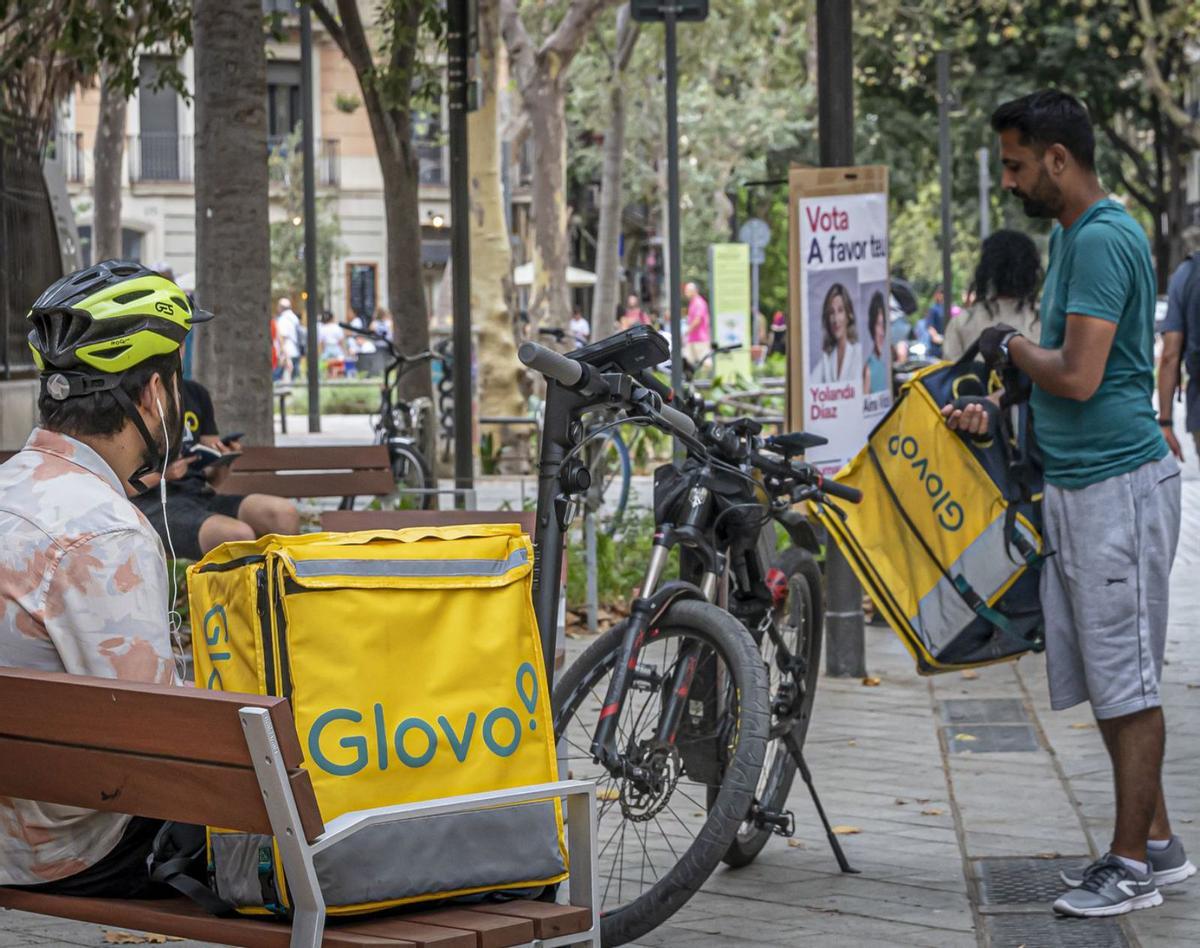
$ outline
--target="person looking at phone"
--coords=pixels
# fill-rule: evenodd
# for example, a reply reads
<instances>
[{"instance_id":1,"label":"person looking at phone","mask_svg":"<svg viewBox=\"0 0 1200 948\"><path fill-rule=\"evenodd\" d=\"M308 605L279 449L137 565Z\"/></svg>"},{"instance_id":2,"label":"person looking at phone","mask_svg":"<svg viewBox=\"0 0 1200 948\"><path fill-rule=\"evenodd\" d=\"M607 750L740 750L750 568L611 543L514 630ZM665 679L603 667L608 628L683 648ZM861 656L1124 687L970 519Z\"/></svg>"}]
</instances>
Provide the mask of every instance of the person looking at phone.
<instances>
[{"instance_id":1,"label":"person looking at phone","mask_svg":"<svg viewBox=\"0 0 1200 948\"><path fill-rule=\"evenodd\" d=\"M224 458L241 451L240 434L222 439L219 434L211 397L203 385L191 380L182 380L183 413L182 448L180 458L167 467L166 525L158 489L159 475L150 475L143 479L149 490L131 499L168 547L168 525L170 544L179 558L197 560L221 543L242 540L252 540L268 534L294 534L299 532L299 512L290 500L261 494L239 495L218 493L216 489L228 475L230 464Z\"/></svg>"}]
</instances>

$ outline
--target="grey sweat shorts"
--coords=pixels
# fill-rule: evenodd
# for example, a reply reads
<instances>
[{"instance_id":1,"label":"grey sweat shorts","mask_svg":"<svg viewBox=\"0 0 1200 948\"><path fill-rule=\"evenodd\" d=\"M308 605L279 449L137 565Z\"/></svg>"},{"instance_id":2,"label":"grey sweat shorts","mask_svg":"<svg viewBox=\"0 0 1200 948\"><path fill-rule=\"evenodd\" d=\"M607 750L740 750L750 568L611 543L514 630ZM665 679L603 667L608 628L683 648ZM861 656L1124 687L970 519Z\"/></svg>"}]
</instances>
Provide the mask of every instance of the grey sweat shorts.
<instances>
[{"instance_id":1,"label":"grey sweat shorts","mask_svg":"<svg viewBox=\"0 0 1200 948\"><path fill-rule=\"evenodd\" d=\"M1052 707L1059 711L1088 700L1097 719L1115 718L1161 705L1159 688L1168 621L1169 577L1179 537L1181 501L1180 467L1170 454L1162 459L1075 491L1046 484L1043 505L1045 539L1053 553L1043 565L1040 586L1045 625L1048 680Z\"/></svg>"}]
</instances>

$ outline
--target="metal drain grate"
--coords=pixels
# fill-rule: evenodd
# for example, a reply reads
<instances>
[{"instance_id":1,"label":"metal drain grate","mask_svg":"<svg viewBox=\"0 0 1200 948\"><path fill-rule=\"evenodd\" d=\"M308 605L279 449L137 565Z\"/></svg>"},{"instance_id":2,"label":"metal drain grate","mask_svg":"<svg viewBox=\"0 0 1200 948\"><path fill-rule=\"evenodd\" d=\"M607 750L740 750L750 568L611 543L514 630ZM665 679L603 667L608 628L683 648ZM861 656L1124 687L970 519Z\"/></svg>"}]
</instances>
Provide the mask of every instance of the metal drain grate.
<instances>
[{"instance_id":1,"label":"metal drain grate","mask_svg":"<svg viewBox=\"0 0 1200 948\"><path fill-rule=\"evenodd\" d=\"M1007 914L986 917L990 948L1129 948L1129 944L1116 919L1065 919L1029 914Z\"/></svg>"},{"instance_id":2,"label":"metal drain grate","mask_svg":"<svg viewBox=\"0 0 1200 948\"><path fill-rule=\"evenodd\" d=\"M1003 724L959 724L943 727L950 753L1031 752L1040 750L1036 734L1031 725Z\"/></svg>"},{"instance_id":3,"label":"metal drain grate","mask_svg":"<svg viewBox=\"0 0 1200 948\"><path fill-rule=\"evenodd\" d=\"M1008 858L983 858L975 861L975 874L979 881L980 906L1035 904L1049 905L1067 889L1058 874L1063 869L1076 869L1092 861L1086 856L1046 859L1022 857Z\"/></svg>"},{"instance_id":4,"label":"metal drain grate","mask_svg":"<svg viewBox=\"0 0 1200 948\"><path fill-rule=\"evenodd\" d=\"M949 724L969 723L974 724L1019 724L1027 723L1028 719L1024 705L1019 699L948 699L942 702L942 716L944 721Z\"/></svg>"}]
</instances>

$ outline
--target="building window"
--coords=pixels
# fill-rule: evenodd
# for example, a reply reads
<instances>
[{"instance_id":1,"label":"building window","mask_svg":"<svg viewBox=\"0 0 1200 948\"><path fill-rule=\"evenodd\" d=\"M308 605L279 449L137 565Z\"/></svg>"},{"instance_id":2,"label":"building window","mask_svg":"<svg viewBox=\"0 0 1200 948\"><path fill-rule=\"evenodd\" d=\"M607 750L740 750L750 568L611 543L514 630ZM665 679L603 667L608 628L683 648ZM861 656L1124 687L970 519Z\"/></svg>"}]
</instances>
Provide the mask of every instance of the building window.
<instances>
[{"instance_id":1,"label":"building window","mask_svg":"<svg viewBox=\"0 0 1200 948\"><path fill-rule=\"evenodd\" d=\"M369 324L373 318L377 307L377 269L375 264L367 263L346 263L348 294L348 306L350 318L359 317L365 326Z\"/></svg>"},{"instance_id":2,"label":"building window","mask_svg":"<svg viewBox=\"0 0 1200 948\"><path fill-rule=\"evenodd\" d=\"M442 136L442 125L438 113L413 110L413 138L419 163L419 183L425 185L441 185L445 183Z\"/></svg>"},{"instance_id":3,"label":"building window","mask_svg":"<svg viewBox=\"0 0 1200 948\"><path fill-rule=\"evenodd\" d=\"M143 56L139 63L139 109L140 139L137 151L140 161L137 174L138 180L169 181L181 180L178 94L173 88L161 84L160 75L171 65L170 61L159 57Z\"/></svg>"},{"instance_id":4,"label":"building window","mask_svg":"<svg viewBox=\"0 0 1200 948\"><path fill-rule=\"evenodd\" d=\"M294 62L273 61L267 64L267 100L268 138L272 149L283 141L301 124L301 78L300 63Z\"/></svg>"},{"instance_id":5,"label":"building window","mask_svg":"<svg viewBox=\"0 0 1200 948\"><path fill-rule=\"evenodd\" d=\"M128 228L122 228L121 240L122 244L121 255L122 259L141 263L142 259L144 233ZM78 227L80 261L81 267L90 267L93 262L93 238L91 225L82 225Z\"/></svg>"}]
</instances>

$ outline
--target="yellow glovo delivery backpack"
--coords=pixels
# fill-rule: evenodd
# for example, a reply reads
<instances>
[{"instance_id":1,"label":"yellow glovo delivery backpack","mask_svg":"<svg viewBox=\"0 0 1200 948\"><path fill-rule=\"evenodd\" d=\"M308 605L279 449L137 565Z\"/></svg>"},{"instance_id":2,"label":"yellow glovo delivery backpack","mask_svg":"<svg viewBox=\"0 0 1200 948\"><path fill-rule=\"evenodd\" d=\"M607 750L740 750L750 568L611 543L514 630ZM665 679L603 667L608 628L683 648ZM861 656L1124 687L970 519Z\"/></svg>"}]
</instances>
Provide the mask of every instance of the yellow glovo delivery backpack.
<instances>
[{"instance_id":1,"label":"yellow glovo delivery backpack","mask_svg":"<svg viewBox=\"0 0 1200 948\"><path fill-rule=\"evenodd\" d=\"M821 505L815 513L846 557L878 609L909 650L923 675L1014 659L1044 646L1038 579L1046 551L1041 534L1042 473L1029 407L1023 403L996 413L991 437L980 441L949 429L941 413L942 406L963 398L982 398L999 382L976 355L973 345L958 362L932 365L906 383L897 402L869 435L868 443L835 478L862 491L863 503L834 510Z\"/></svg>"},{"instance_id":2,"label":"yellow glovo delivery backpack","mask_svg":"<svg viewBox=\"0 0 1200 948\"><path fill-rule=\"evenodd\" d=\"M187 570L198 687L288 697L320 811L326 823L349 811L554 781L557 767L550 702L531 595L533 546L515 523L283 537L221 545ZM354 914L430 899L558 882L568 868L558 799L462 814L395 823L360 833L316 855L316 870L331 914ZM272 837L208 828L208 856L217 893L246 914L288 913L290 903L280 857Z\"/></svg>"}]
</instances>

